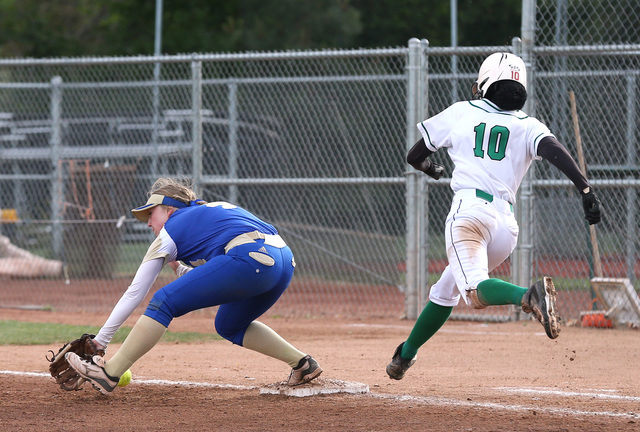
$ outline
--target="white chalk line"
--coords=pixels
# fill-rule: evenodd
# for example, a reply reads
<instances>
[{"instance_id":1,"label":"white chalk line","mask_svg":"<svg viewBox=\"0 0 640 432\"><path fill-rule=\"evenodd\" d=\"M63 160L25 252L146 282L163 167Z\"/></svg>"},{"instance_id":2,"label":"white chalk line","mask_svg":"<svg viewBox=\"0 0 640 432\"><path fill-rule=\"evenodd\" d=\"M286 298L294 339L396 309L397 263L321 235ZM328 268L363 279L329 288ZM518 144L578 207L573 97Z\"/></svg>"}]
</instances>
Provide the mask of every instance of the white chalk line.
<instances>
[{"instance_id":1,"label":"white chalk line","mask_svg":"<svg viewBox=\"0 0 640 432\"><path fill-rule=\"evenodd\" d=\"M226 384L217 384L202 382L178 381L151 379L140 379L136 378L129 384L145 384L171 386L198 387L241 390L249 390L258 389L258 386L249 386ZM0 370L0 374L11 375L25 376L44 377L51 378L51 375L47 373L11 371L7 370Z\"/></svg>"},{"instance_id":2,"label":"white chalk line","mask_svg":"<svg viewBox=\"0 0 640 432\"><path fill-rule=\"evenodd\" d=\"M419 403L432 406L460 407L490 409L502 411L523 412L532 412L552 414L560 414L572 416L595 416L614 417L630 419L640 419L640 413L625 413L606 411L587 411L563 408L532 406L509 404L503 404L488 402L478 402L437 397L426 397L403 395L383 394L369 393L367 396L404 402Z\"/></svg>"},{"instance_id":3,"label":"white chalk line","mask_svg":"<svg viewBox=\"0 0 640 432\"><path fill-rule=\"evenodd\" d=\"M561 414L573 416L600 416L633 419L640 419L640 413L625 413L606 411L588 411L563 408L533 406L487 402L479 402L438 397L426 396L400 395L367 392L369 393L357 394L353 396L365 396L401 402L419 403L434 406L478 408L517 412L536 412L554 414ZM203 382L134 379L131 384L146 384L176 386L245 390L259 389L261 387L224 384L215 384ZM496 390L543 394L560 395L570 397L592 397L596 394L603 398L617 399L634 401L640 398L625 396L611 397L616 395L597 393L564 392L555 390L548 390L498 387ZM0 370L0 375L30 376L52 378L48 373Z\"/></svg>"},{"instance_id":4,"label":"white chalk line","mask_svg":"<svg viewBox=\"0 0 640 432\"><path fill-rule=\"evenodd\" d=\"M501 332L493 331L489 329L485 330L460 330L454 329L442 328L437 332L441 333L464 334L469 334L489 336L498 335L513 336L524 336L522 335L531 336L531 335L538 336L546 336L546 333L542 332L528 333L530 332ZM411 330L411 326L409 326L378 324L361 324L356 323L354 324L346 324L347 327L380 328L395 329ZM477 327L487 327L483 324L478 324Z\"/></svg>"},{"instance_id":5,"label":"white chalk line","mask_svg":"<svg viewBox=\"0 0 640 432\"><path fill-rule=\"evenodd\" d=\"M546 389L513 388L503 387L496 387L495 390L503 391L512 393L548 395L570 397L580 397L601 399L620 400L635 402L640 402L640 397L610 394L616 390L598 390L598 392L585 392L565 391ZM600 393L605 392L607 393Z\"/></svg>"}]
</instances>

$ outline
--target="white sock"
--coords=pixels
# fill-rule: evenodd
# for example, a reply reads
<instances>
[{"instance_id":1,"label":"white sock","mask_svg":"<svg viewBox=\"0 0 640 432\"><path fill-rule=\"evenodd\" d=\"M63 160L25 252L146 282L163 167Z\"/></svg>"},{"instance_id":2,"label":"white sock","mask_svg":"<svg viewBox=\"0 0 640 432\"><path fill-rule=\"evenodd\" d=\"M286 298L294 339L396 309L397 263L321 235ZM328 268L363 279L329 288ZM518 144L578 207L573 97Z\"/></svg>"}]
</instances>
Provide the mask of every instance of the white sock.
<instances>
[{"instance_id":1,"label":"white sock","mask_svg":"<svg viewBox=\"0 0 640 432\"><path fill-rule=\"evenodd\" d=\"M108 375L115 377L120 377L138 360L152 348L153 348L162 337L167 329L164 325L153 319L143 315L139 319L129 334L120 348L106 364L105 369Z\"/></svg>"},{"instance_id":2,"label":"white sock","mask_svg":"<svg viewBox=\"0 0 640 432\"><path fill-rule=\"evenodd\" d=\"M248 349L252 350L283 361L293 368L297 366L299 362L306 355L294 347L269 327L261 322L253 321L248 327L243 340L243 346Z\"/></svg>"}]
</instances>

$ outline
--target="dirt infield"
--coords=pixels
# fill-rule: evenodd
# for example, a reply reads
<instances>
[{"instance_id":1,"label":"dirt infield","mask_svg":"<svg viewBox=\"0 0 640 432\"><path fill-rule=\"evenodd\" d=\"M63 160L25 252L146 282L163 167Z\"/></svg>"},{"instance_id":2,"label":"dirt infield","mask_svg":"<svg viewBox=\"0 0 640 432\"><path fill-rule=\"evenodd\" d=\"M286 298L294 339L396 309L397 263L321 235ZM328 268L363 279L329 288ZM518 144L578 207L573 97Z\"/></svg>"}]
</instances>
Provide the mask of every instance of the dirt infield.
<instances>
[{"instance_id":1,"label":"dirt infield","mask_svg":"<svg viewBox=\"0 0 640 432\"><path fill-rule=\"evenodd\" d=\"M285 316L355 316L396 317L401 315L404 308L404 295L397 287L381 285L366 285L350 283L336 283L296 278L283 295L270 310L272 315ZM121 277L109 279L72 279L68 285L63 279L0 278L0 311L4 308L25 308L55 310L61 313L74 313L79 311L108 314L132 281L130 277ZM140 314L145 309L150 299L157 289L175 279L172 275L160 275L139 308ZM205 310L204 313L210 314L212 310Z\"/></svg>"},{"instance_id":2,"label":"dirt infield","mask_svg":"<svg viewBox=\"0 0 640 432\"><path fill-rule=\"evenodd\" d=\"M537 322L527 321L499 324L450 322L419 352L418 361L402 381L391 381L383 371L396 345L406 338L413 322L393 319L368 320L288 319L271 317L263 320L304 351L314 355L324 369L321 379L364 383L370 388L366 394L334 394L303 397L260 394L260 388L287 379L288 366L224 341L189 344L161 343L132 367L134 381L105 397L88 386L80 392L63 392L46 373L45 352L58 346L0 346L1 431L263 431L640 431L640 391L637 386L640 332L631 330L564 328L558 340L548 340ZM101 325L107 316L1 309L0 319L94 325ZM195 315L174 319L170 331L213 331L212 318ZM116 345L109 347L107 358L118 349Z\"/></svg>"}]
</instances>

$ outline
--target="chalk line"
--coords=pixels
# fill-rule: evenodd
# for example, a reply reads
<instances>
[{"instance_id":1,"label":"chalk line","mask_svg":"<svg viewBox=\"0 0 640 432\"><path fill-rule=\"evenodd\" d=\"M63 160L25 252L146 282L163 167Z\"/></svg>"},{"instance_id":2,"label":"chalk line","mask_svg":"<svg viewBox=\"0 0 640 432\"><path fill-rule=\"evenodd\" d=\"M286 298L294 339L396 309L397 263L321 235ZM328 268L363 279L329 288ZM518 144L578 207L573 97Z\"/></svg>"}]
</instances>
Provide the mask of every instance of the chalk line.
<instances>
[{"instance_id":1,"label":"chalk line","mask_svg":"<svg viewBox=\"0 0 640 432\"><path fill-rule=\"evenodd\" d=\"M636 420L640 419L640 413L629 412L595 411L589 411L566 408L531 406L515 404L508 404L489 402L479 402L473 401L431 396L397 395L393 394L377 393L369 391L365 393L353 393L353 397L370 397L400 402L418 403L432 406L478 408L500 411L523 412L531 412L568 415L573 416L599 416L632 419ZM169 386L199 387L242 390L250 390L263 388L258 386L247 386L227 384L217 384L202 382L159 380L134 379L130 385L142 384ZM527 393L558 395L570 397L595 397L589 395L600 395L597 397L633 401L640 400L640 398L629 396L623 396L600 393L565 392L556 390L550 390L498 387L497 390ZM48 373L0 370L0 375L8 375L42 377L51 378Z\"/></svg>"}]
</instances>

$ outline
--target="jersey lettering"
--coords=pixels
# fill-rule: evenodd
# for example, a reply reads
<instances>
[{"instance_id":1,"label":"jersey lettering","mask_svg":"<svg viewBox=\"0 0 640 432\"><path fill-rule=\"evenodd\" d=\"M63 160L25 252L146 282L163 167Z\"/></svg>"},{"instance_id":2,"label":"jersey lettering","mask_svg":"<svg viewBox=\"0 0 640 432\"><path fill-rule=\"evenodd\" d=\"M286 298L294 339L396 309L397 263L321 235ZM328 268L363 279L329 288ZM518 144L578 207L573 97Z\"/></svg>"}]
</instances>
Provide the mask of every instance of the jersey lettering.
<instances>
[{"instance_id":1,"label":"jersey lettering","mask_svg":"<svg viewBox=\"0 0 640 432\"><path fill-rule=\"evenodd\" d=\"M483 144L484 136L486 125L485 123L481 123L474 128L475 134L475 140L474 155L477 157L482 158L484 157Z\"/></svg>"},{"instance_id":2,"label":"jersey lettering","mask_svg":"<svg viewBox=\"0 0 640 432\"><path fill-rule=\"evenodd\" d=\"M503 160L506 154L506 149L510 133L507 127L496 125L490 129L486 153L490 159L498 161ZM474 128L475 138L474 155L480 158L484 158L485 154L484 147L486 124L485 123L481 123Z\"/></svg>"},{"instance_id":3,"label":"jersey lettering","mask_svg":"<svg viewBox=\"0 0 640 432\"><path fill-rule=\"evenodd\" d=\"M220 206L225 209L233 209L237 207L236 205L231 204L227 202L219 201L215 202L210 202L205 205L208 207L216 207Z\"/></svg>"}]
</instances>

